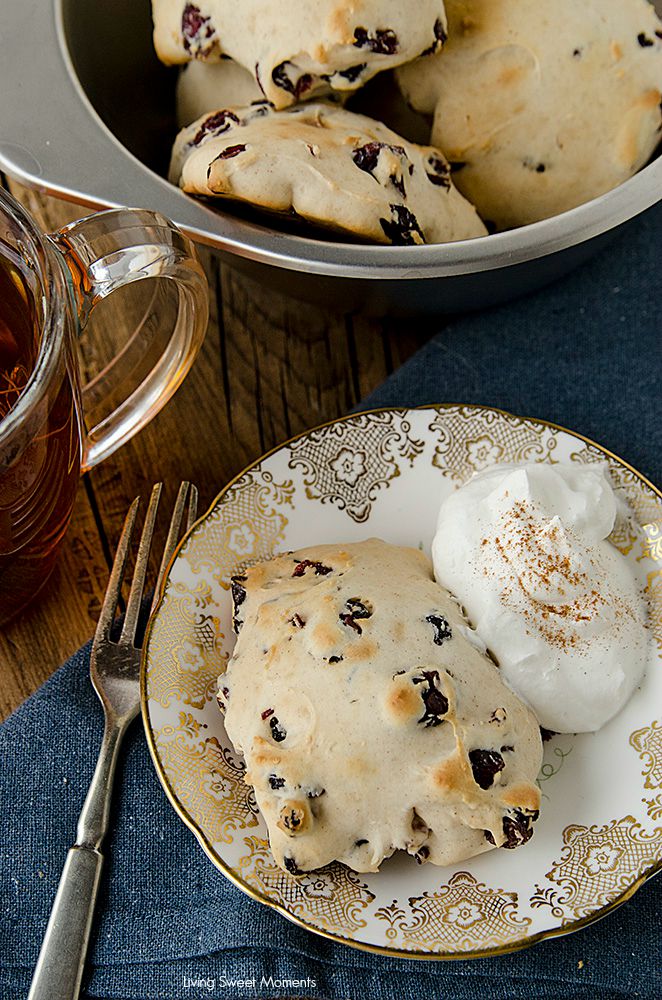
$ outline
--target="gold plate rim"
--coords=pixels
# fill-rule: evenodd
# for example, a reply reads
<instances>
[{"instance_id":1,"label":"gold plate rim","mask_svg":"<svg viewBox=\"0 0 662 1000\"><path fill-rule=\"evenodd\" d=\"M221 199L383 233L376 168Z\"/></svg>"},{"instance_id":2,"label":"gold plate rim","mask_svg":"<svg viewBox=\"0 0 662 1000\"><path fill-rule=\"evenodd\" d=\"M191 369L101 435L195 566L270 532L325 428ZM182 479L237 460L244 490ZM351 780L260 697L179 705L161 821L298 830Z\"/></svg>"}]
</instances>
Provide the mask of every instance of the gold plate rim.
<instances>
[{"instance_id":1,"label":"gold plate rim","mask_svg":"<svg viewBox=\"0 0 662 1000\"><path fill-rule=\"evenodd\" d=\"M662 870L662 859L644 872L617 898L593 913L563 926L549 929L510 944L467 952L428 952L390 948L344 937L310 923L290 912L285 906L261 893L237 876L216 851L202 830L181 804L169 781L159 757L149 715L147 690L146 667L153 624L161 608L169 574L183 547L196 530L210 515L222 499L241 478L281 450L319 430L347 422L359 416L383 413L399 414L424 411L436 412L461 408L482 414L493 413L512 418L525 424L532 424L562 432L594 448L629 471L657 497L662 501L662 491L627 461L593 439L560 424L540 418L524 417L502 408L471 403L447 402L398 407L391 406L364 409L318 424L288 438L264 453L241 470L219 491L203 515L198 518L179 542L167 566L155 606L148 623L141 655L140 682L141 715L150 755L158 777L169 801L179 818L193 833L207 856L229 881L251 898L275 910L292 923L318 936L364 952L393 958L426 961L457 961L499 956L524 950L545 940L568 935L601 920L635 895L639 888Z\"/></svg>"}]
</instances>

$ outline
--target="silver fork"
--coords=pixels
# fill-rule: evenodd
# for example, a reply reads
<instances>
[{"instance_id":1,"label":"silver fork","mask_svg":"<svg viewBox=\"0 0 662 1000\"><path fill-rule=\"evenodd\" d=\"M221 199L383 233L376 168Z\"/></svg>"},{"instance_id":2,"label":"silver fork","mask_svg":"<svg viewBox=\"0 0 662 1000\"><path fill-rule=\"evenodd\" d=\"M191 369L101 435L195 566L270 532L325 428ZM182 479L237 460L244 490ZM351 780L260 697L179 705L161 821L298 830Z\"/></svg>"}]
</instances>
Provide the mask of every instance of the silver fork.
<instances>
[{"instance_id":1,"label":"silver fork","mask_svg":"<svg viewBox=\"0 0 662 1000\"><path fill-rule=\"evenodd\" d=\"M103 860L101 846L108 829L113 780L121 742L128 726L138 713L140 705L139 678L141 650L136 644L136 634L161 488L161 483L153 487L140 541L121 633L117 641L110 637L121 594L121 587L141 497L133 501L125 519L91 651L90 678L104 708L105 728L96 768L78 822L76 843L68 852L27 1000L75 1000L79 994ZM153 610L159 594L162 581L179 539L183 517L188 502L187 531L194 522L197 511L197 489L191 484L183 482L178 493L161 562L152 606Z\"/></svg>"}]
</instances>

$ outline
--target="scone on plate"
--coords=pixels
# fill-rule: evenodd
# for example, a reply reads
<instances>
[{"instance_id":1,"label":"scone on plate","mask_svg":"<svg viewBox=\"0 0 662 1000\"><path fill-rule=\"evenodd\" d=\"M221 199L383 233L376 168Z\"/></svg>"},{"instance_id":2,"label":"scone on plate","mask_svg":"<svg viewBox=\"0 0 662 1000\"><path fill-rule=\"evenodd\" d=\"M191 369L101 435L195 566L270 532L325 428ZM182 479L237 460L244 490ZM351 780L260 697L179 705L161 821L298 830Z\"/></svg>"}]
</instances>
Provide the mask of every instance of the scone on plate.
<instances>
[{"instance_id":1,"label":"scone on plate","mask_svg":"<svg viewBox=\"0 0 662 1000\"><path fill-rule=\"evenodd\" d=\"M489 0L446 0L449 38L441 53L399 69L396 73L405 97L416 110L434 115L431 142L442 149L454 167L453 179L460 191L476 205L482 217L503 229L545 219L586 202L623 182L645 164L662 138L662 24L648 0Z\"/></svg>"},{"instance_id":2,"label":"scone on plate","mask_svg":"<svg viewBox=\"0 0 662 1000\"><path fill-rule=\"evenodd\" d=\"M217 61L225 53L253 74L265 98L277 108L283 108L327 89L343 91L355 90L381 70L401 65L423 54L439 51L446 34L446 23L443 0L419 0L413 5L403 4L397 0L355 0L349 5L334 0L300 0L296 3L276 4L269 0L244 0L238 5L222 0L152 0L155 48L160 59L169 64L185 63L191 60Z\"/></svg>"},{"instance_id":3,"label":"scone on plate","mask_svg":"<svg viewBox=\"0 0 662 1000\"><path fill-rule=\"evenodd\" d=\"M400 848L421 861L445 866L498 846L513 848L529 840L541 797L535 782L542 756L539 728L532 712L502 683L496 665L476 647L457 603L433 581L431 562L421 552L372 539L361 543L321 546L289 553L248 569L231 583L238 642L225 674L219 678L219 697L229 738L247 760L247 782L253 785L276 862L291 873L312 870L337 859L360 872L376 871L382 861Z\"/></svg>"},{"instance_id":4,"label":"scone on plate","mask_svg":"<svg viewBox=\"0 0 662 1000\"><path fill-rule=\"evenodd\" d=\"M239 200L271 211L295 214L311 222L377 243L406 245L449 242L487 234L475 210L452 185L448 163L438 150L409 143L377 121L324 103L308 103L277 113L266 102L245 108L227 108L203 117L180 132L174 144L169 179L188 193Z\"/></svg>"}]
</instances>

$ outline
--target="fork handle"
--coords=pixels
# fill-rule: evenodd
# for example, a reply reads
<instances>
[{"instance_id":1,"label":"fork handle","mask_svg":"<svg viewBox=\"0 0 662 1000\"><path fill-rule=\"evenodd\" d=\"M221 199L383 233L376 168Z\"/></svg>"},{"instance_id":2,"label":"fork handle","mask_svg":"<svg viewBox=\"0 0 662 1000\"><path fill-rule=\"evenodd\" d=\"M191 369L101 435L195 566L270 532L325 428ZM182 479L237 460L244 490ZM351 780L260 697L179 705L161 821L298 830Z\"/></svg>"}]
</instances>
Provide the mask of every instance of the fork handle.
<instances>
[{"instance_id":1,"label":"fork handle","mask_svg":"<svg viewBox=\"0 0 662 1000\"><path fill-rule=\"evenodd\" d=\"M31 985L28 1000L77 1000L90 938L93 917L103 860L100 848L108 826L113 782L120 744L130 719L128 715L118 719L106 712L104 733L93 777L78 821L77 842L68 852Z\"/></svg>"},{"instance_id":2,"label":"fork handle","mask_svg":"<svg viewBox=\"0 0 662 1000\"><path fill-rule=\"evenodd\" d=\"M88 947L94 910L104 855L95 847L75 845L68 852L27 1000L75 1000L79 995L85 960Z\"/></svg>"}]
</instances>

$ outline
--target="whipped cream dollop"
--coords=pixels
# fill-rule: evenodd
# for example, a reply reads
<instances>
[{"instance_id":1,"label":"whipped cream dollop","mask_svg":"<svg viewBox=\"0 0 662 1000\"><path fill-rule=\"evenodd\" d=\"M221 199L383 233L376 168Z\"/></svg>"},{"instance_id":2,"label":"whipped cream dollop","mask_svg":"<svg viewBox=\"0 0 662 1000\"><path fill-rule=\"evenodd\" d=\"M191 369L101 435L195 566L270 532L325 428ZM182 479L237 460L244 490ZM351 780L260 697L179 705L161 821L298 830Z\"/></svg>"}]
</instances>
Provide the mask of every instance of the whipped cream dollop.
<instances>
[{"instance_id":1,"label":"whipped cream dollop","mask_svg":"<svg viewBox=\"0 0 662 1000\"><path fill-rule=\"evenodd\" d=\"M596 731L622 708L643 676L649 643L644 595L632 566L608 539L617 516L618 502L608 478L608 465L553 465L535 464L490 466L448 497L441 506L431 553L438 582L452 592L463 606L477 637L487 646L500 666L503 680L532 707L542 726L555 732Z\"/></svg>"}]
</instances>

